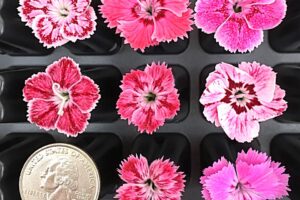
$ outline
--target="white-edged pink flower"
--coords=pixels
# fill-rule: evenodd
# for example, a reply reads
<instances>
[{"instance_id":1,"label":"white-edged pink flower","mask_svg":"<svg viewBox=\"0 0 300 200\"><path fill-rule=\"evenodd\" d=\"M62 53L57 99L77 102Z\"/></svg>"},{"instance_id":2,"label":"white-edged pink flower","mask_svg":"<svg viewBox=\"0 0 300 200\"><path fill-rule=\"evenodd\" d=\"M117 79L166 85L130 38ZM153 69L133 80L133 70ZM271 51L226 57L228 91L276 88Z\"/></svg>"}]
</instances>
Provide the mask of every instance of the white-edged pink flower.
<instances>
[{"instance_id":1,"label":"white-edged pink flower","mask_svg":"<svg viewBox=\"0 0 300 200\"><path fill-rule=\"evenodd\" d=\"M117 28L117 33L121 33L121 36L125 38L125 43L129 43L131 47L136 50L139 49L143 52L145 48L152 46L157 45L161 42L177 41L178 38L188 37L187 32L192 30L193 21L191 20L192 16L192 10L188 7L190 3L188 0L102 0L102 5L100 7L100 11L108 24L108 27L113 28Z\"/></svg>"},{"instance_id":2,"label":"white-edged pink flower","mask_svg":"<svg viewBox=\"0 0 300 200\"><path fill-rule=\"evenodd\" d=\"M88 77L81 74L79 66L72 59L64 57L57 61L47 67L46 72L35 74L30 78L26 80L24 89L23 90L24 101L28 102L28 121L35 124L39 127L48 131L56 129L61 133L75 137L79 134L85 131L87 125L91 115L90 113L96 106L100 97L98 84L97 86L93 80Z\"/></svg>"},{"instance_id":3,"label":"white-edged pink flower","mask_svg":"<svg viewBox=\"0 0 300 200\"><path fill-rule=\"evenodd\" d=\"M206 81L206 88L200 99L200 103L204 106L204 115L208 121L214 123L217 127L221 126L229 138L237 140L239 142L251 142L253 138L258 137L259 129L259 122L265 121L281 115L287 108L287 103L284 101L285 91L280 88L276 83L276 74L271 67L254 62L250 63L242 62L239 67L235 67L229 64L223 63L217 65L214 72L210 73Z\"/></svg>"},{"instance_id":4,"label":"white-edged pink flower","mask_svg":"<svg viewBox=\"0 0 300 200\"><path fill-rule=\"evenodd\" d=\"M20 0L19 14L23 22L26 22L26 25L32 28L35 35L43 45L48 48L61 46L70 41L75 42L78 40L83 40L91 37L96 29L96 20L97 18L94 9L90 6L91 0Z\"/></svg>"},{"instance_id":5,"label":"white-edged pink flower","mask_svg":"<svg viewBox=\"0 0 300 200\"><path fill-rule=\"evenodd\" d=\"M205 200L275 200L287 196L289 190L288 185L289 175L285 173L285 168L281 166L281 164L273 161L264 153L260 153L257 151L249 149L247 153L243 151L239 153L235 164L229 163L224 157L212 164L214 165L203 170L203 175L200 179L200 183L202 184L202 194Z\"/></svg>"},{"instance_id":6,"label":"white-edged pink flower","mask_svg":"<svg viewBox=\"0 0 300 200\"><path fill-rule=\"evenodd\" d=\"M180 200L185 186L185 177L184 173L178 171L179 167L169 160L158 159L153 161L149 166L148 162L146 158L142 156L135 156L131 155L128 159L123 161L119 170L120 177L125 183L117 190L117 194L115 198L122 200Z\"/></svg>"},{"instance_id":7,"label":"white-edged pink flower","mask_svg":"<svg viewBox=\"0 0 300 200\"><path fill-rule=\"evenodd\" d=\"M218 43L227 50L231 52L239 52L244 53L248 51L252 51L262 43L263 39L263 30L273 29L281 23L286 14L287 7L286 0L197 0L195 11L195 23L197 27L202 29L202 31L208 34L215 33L215 38Z\"/></svg>"},{"instance_id":8,"label":"white-edged pink flower","mask_svg":"<svg viewBox=\"0 0 300 200\"><path fill-rule=\"evenodd\" d=\"M122 119L127 119L129 124L133 124L138 127L138 131L142 132L146 131L148 134L152 134L160 126L164 125L166 119L171 119L175 117L180 108L179 95L175 86L175 81L171 70L165 63L161 64L155 64L153 61L152 65L147 65L144 71L140 70L133 70L125 75L123 78L121 87L122 91L117 102L118 113L120 114Z\"/></svg>"}]
</instances>

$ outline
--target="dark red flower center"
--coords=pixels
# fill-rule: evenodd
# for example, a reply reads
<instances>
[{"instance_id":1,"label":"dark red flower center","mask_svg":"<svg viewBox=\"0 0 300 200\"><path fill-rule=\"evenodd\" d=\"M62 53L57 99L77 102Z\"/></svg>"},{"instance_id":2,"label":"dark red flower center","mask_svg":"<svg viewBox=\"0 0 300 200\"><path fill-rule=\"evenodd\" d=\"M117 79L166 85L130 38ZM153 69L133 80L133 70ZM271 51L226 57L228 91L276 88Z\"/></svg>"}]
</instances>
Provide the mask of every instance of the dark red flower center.
<instances>
[{"instance_id":1,"label":"dark red flower center","mask_svg":"<svg viewBox=\"0 0 300 200\"><path fill-rule=\"evenodd\" d=\"M147 184L152 190L156 190L157 187L155 186L154 182L150 179L149 179L144 183Z\"/></svg>"},{"instance_id":2,"label":"dark red flower center","mask_svg":"<svg viewBox=\"0 0 300 200\"><path fill-rule=\"evenodd\" d=\"M235 13L241 13L242 11L242 7L238 5L240 4L236 3L233 5L233 9Z\"/></svg>"},{"instance_id":3,"label":"dark red flower center","mask_svg":"<svg viewBox=\"0 0 300 200\"><path fill-rule=\"evenodd\" d=\"M241 82L237 83L232 80L229 80L229 86L226 90L226 92L225 97L220 101L231 105L238 115L239 114L243 112L247 112L253 108L255 106L261 105L261 104L258 99L256 93L254 89L254 84L250 84L244 83Z\"/></svg>"},{"instance_id":4,"label":"dark red flower center","mask_svg":"<svg viewBox=\"0 0 300 200\"><path fill-rule=\"evenodd\" d=\"M150 92L144 96L145 100L149 103L150 102L154 102L156 99L157 95L152 92Z\"/></svg>"}]
</instances>

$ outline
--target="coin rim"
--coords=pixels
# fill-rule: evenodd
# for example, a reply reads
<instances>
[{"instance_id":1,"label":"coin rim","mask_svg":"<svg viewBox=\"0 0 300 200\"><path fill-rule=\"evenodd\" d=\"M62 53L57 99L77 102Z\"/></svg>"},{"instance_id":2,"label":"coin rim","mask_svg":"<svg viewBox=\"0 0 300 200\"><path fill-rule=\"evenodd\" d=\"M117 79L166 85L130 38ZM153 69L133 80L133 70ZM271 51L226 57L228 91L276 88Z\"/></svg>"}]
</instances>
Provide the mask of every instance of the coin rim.
<instances>
[{"instance_id":1,"label":"coin rim","mask_svg":"<svg viewBox=\"0 0 300 200\"><path fill-rule=\"evenodd\" d=\"M99 183L99 187L97 187L96 196L97 197L93 200L98 200L100 195L101 187L101 180L100 173L97 166L95 162L90 155L80 148L76 146L70 144L64 143L54 143L42 147L33 152L30 156L26 161L23 166L19 177L19 189L20 195L22 200L25 200L25 198L23 194L23 188L22 184L23 180L23 175L25 171L26 167L34 156L40 152L46 149L57 146L60 146L72 149L82 154L91 162L93 166L91 166L95 169L96 175L97 183Z\"/></svg>"}]
</instances>

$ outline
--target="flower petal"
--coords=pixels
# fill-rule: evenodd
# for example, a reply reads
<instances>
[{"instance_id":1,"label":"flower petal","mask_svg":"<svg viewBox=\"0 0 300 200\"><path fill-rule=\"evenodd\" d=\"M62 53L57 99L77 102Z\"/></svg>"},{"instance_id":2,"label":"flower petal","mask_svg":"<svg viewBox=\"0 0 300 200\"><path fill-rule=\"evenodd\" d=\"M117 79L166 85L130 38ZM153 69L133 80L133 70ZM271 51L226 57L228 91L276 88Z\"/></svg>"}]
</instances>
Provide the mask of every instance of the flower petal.
<instances>
[{"instance_id":1,"label":"flower petal","mask_svg":"<svg viewBox=\"0 0 300 200\"><path fill-rule=\"evenodd\" d=\"M258 136L259 130L259 122L254 119L247 113L243 112L239 114L237 114L233 108L228 104L222 104L218 106L218 112L219 120L220 124L229 138L234 139L241 143L246 142L251 142L254 138Z\"/></svg>"},{"instance_id":2,"label":"flower petal","mask_svg":"<svg viewBox=\"0 0 300 200\"><path fill-rule=\"evenodd\" d=\"M220 157L222 158L215 162L214 162L212 166L207 168L203 170L203 175L205 176L201 177L201 182L202 182L208 178L210 176L217 173L225 167L226 167L230 164L229 163L224 157Z\"/></svg>"},{"instance_id":3,"label":"flower petal","mask_svg":"<svg viewBox=\"0 0 300 200\"><path fill-rule=\"evenodd\" d=\"M33 21L33 26L32 24L33 31L36 37L39 39L40 43L41 43L48 48L61 46L70 41L66 39L62 36L61 32L62 26L59 22L57 22L50 17L45 15L38 15Z\"/></svg>"},{"instance_id":4,"label":"flower petal","mask_svg":"<svg viewBox=\"0 0 300 200\"><path fill-rule=\"evenodd\" d=\"M232 184L233 186L236 181L237 183L237 178L236 173L234 167L230 162L228 165L223 167L221 170L214 174L213 174L207 178L203 184L203 188L209 192L211 200L219 199L217 200L222 199L226 200L233 199L230 193L230 190L232 190Z\"/></svg>"},{"instance_id":5,"label":"flower petal","mask_svg":"<svg viewBox=\"0 0 300 200\"><path fill-rule=\"evenodd\" d=\"M139 102L138 101L138 96L133 92L129 90L126 90L121 93L117 103L118 114L121 115L121 119L128 119L129 123L131 123L131 118L134 112L134 111L138 109Z\"/></svg>"},{"instance_id":6,"label":"flower petal","mask_svg":"<svg viewBox=\"0 0 300 200\"><path fill-rule=\"evenodd\" d=\"M77 63L75 63L73 59L66 57L64 57L57 61L47 67L46 72L46 73L50 75L54 83L58 83L60 86L62 90L64 90L68 89L73 85L78 82L81 78L81 74L80 69Z\"/></svg>"},{"instance_id":7,"label":"flower petal","mask_svg":"<svg viewBox=\"0 0 300 200\"><path fill-rule=\"evenodd\" d=\"M28 121L32 123L34 123L41 128L45 129L46 131L55 129L55 123L57 122L58 116L58 106L54 101L50 100L36 99L32 99L28 104Z\"/></svg>"},{"instance_id":8,"label":"flower petal","mask_svg":"<svg viewBox=\"0 0 300 200\"><path fill-rule=\"evenodd\" d=\"M205 182L210 179L210 176L217 173L223 169L223 168L228 166L229 164L229 162L223 157L216 162L214 162L212 166L207 168L203 170L203 175L200 179L200 183L203 185L207 183ZM208 190L206 187L203 187L202 190L202 194L205 200L212 200L212 199Z\"/></svg>"},{"instance_id":9,"label":"flower petal","mask_svg":"<svg viewBox=\"0 0 300 200\"><path fill-rule=\"evenodd\" d=\"M275 195L280 197L281 196L288 196L288 191L291 191L289 187L289 181L290 175L286 173L286 170L284 166L280 166L281 164L282 163L275 162L271 162L271 164L270 166L273 170L275 175L277 176L278 180L279 183L274 191Z\"/></svg>"},{"instance_id":10,"label":"flower petal","mask_svg":"<svg viewBox=\"0 0 300 200\"><path fill-rule=\"evenodd\" d=\"M213 80L215 80L218 78L220 78L224 83L227 87L229 87L229 83L228 78L236 83L243 82L249 84L254 84L255 82L253 78L249 74L242 70L230 64L225 63L221 63L217 65L216 64L216 69L215 71L216 75L209 76L206 86L206 87L210 86L208 85L209 83L211 84Z\"/></svg>"},{"instance_id":11,"label":"flower petal","mask_svg":"<svg viewBox=\"0 0 300 200\"><path fill-rule=\"evenodd\" d=\"M239 68L246 72L254 78L255 82L255 87L254 89L257 95L257 97L260 101L271 102L273 99L275 91L276 81L276 74L271 67L264 65L260 65L259 63L255 62L251 63L243 62L239 64Z\"/></svg>"},{"instance_id":12,"label":"flower petal","mask_svg":"<svg viewBox=\"0 0 300 200\"><path fill-rule=\"evenodd\" d=\"M200 99L200 103L204 105L218 102L222 100L225 96L226 92L226 83L222 82L224 81L220 79L216 79L215 81L208 85L207 85L205 90L202 95Z\"/></svg>"},{"instance_id":13,"label":"flower petal","mask_svg":"<svg viewBox=\"0 0 300 200\"><path fill-rule=\"evenodd\" d=\"M70 90L70 95L73 102L79 107L82 112L90 112L95 108L97 103L100 98L101 97L99 93L100 91L99 86L95 84L93 80L88 77L84 76L83 76L80 81L75 84Z\"/></svg>"},{"instance_id":14,"label":"flower petal","mask_svg":"<svg viewBox=\"0 0 300 200\"><path fill-rule=\"evenodd\" d=\"M157 95L156 100L155 109L154 107L155 113L155 118L159 120L171 119L175 117L180 108L179 94L177 93L177 89L173 88L175 87L175 83L174 76L173 76L171 68L167 68L167 65L163 63L164 64L158 64L152 63L151 67L149 65L145 68L144 72L148 75L150 83L152 83L148 86L151 87L154 93Z\"/></svg>"},{"instance_id":15,"label":"flower petal","mask_svg":"<svg viewBox=\"0 0 300 200\"><path fill-rule=\"evenodd\" d=\"M254 118L260 121L265 121L276 117L282 115L285 110L286 112L287 106L287 102L283 99L285 95L285 91L281 89L277 84L275 88L274 99L270 102L265 102L261 101L261 104L263 105L258 106L254 106L250 112L253 117Z\"/></svg>"},{"instance_id":16,"label":"flower petal","mask_svg":"<svg viewBox=\"0 0 300 200\"><path fill-rule=\"evenodd\" d=\"M193 21L191 20L192 14L192 10L188 8L188 11L184 12L181 17L179 17L173 13L168 11L165 11L162 17L157 18L154 23L155 28L151 39L160 42L165 42L165 41L169 42L174 41L176 42L179 38L183 39L184 37L188 37L187 31L188 32L192 30Z\"/></svg>"},{"instance_id":17,"label":"flower petal","mask_svg":"<svg viewBox=\"0 0 300 200\"><path fill-rule=\"evenodd\" d=\"M156 87L152 89L158 88L160 89L156 92L160 92L164 91L165 92L171 88L171 91L175 86L175 80L172 71L172 69L168 67L165 63L160 64L160 63L157 64L153 62L151 65L147 65L144 71L147 75L153 79L154 80L151 80L153 86L157 86Z\"/></svg>"},{"instance_id":18,"label":"flower petal","mask_svg":"<svg viewBox=\"0 0 300 200\"><path fill-rule=\"evenodd\" d=\"M233 53L237 51L243 53L247 52L247 51L251 52L252 51L262 43L263 39L263 31L261 30L253 30L249 28L246 22L243 18L232 15L231 17L218 28L215 34L215 37L218 43L227 50Z\"/></svg>"},{"instance_id":19,"label":"flower petal","mask_svg":"<svg viewBox=\"0 0 300 200\"><path fill-rule=\"evenodd\" d=\"M33 21L37 16L46 14L48 10L48 5L51 4L51 0L20 0L20 7L18 7L19 14L23 22L27 22L27 25L31 27L33 22Z\"/></svg>"},{"instance_id":20,"label":"flower petal","mask_svg":"<svg viewBox=\"0 0 300 200\"><path fill-rule=\"evenodd\" d=\"M128 0L124 1L116 0L101 0L101 1L103 5L99 5L99 10L103 17L104 18L105 18L109 28L114 28L118 26L119 25L119 21L133 21L137 19L137 17L132 10L138 5L137 0Z\"/></svg>"},{"instance_id":21,"label":"flower petal","mask_svg":"<svg viewBox=\"0 0 300 200\"><path fill-rule=\"evenodd\" d=\"M279 25L282 21L286 14L287 7L286 0L276 0L273 3L265 5L253 5L246 11L245 16L246 21L247 20L248 24L251 29L260 30L264 29L262 30L272 29Z\"/></svg>"},{"instance_id":22,"label":"flower petal","mask_svg":"<svg viewBox=\"0 0 300 200\"><path fill-rule=\"evenodd\" d=\"M149 178L149 167L147 159L141 155L140 156L136 156L130 155L127 160L125 160L121 163L120 170L118 170L119 174L120 174L120 178L124 181L128 183L132 183L141 184L148 180Z\"/></svg>"},{"instance_id":23,"label":"flower petal","mask_svg":"<svg viewBox=\"0 0 300 200\"><path fill-rule=\"evenodd\" d=\"M39 99L49 99L53 97L54 96L52 88L52 83L53 85L51 78L45 73L39 73L32 76L32 77L26 80L24 90L23 88L23 93L24 99L26 102L30 101L30 100L38 98Z\"/></svg>"},{"instance_id":24,"label":"flower petal","mask_svg":"<svg viewBox=\"0 0 300 200\"><path fill-rule=\"evenodd\" d=\"M118 28L121 32L121 36L125 38L125 43L129 43L131 47L135 50L139 49L143 52L145 48L159 44L158 43L158 42L152 39L152 37L154 30L154 25L152 21L146 21L138 19L139 20L129 21L119 21L120 25L119 24Z\"/></svg>"},{"instance_id":25,"label":"flower petal","mask_svg":"<svg viewBox=\"0 0 300 200\"><path fill-rule=\"evenodd\" d=\"M148 83L150 78L149 77L144 71L138 70L131 70L131 72L124 75L122 82L122 85L120 86L123 91L128 90L132 90L136 91L143 90L145 86L146 87L149 87L149 85Z\"/></svg>"},{"instance_id":26,"label":"flower petal","mask_svg":"<svg viewBox=\"0 0 300 200\"><path fill-rule=\"evenodd\" d=\"M182 14L188 10L188 7L190 3L189 0L163 0L163 5L161 9L163 9L168 10L172 12L176 15L180 17L181 15L182 17Z\"/></svg>"},{"instance_id":27,"label":"flower petal","mask_svg":"<svg viewBox=\"0 0 300 200\"><path fill-rule=\"evenodd\" d=\"M148 199L147 191L143 185L139 185L128 183L130 184L125 184L121 186L121 187L117 189L117 195L114 197L120 200L143 200Z\"/></svg>"},{"instance_id":28,"label":"flower petal","mask_svg":"<svg viewBox=\"0 0 300 200\"><path fill-rule=\"evenodd\" d=\"M249 165L256 165L261 164L267 161L268 159L268 155L265 153L259 152L250 148L247 152L241 151L243 152L238 153L238 154L237 158L236 163L243 162L247 163Z\"/></svg>"},{"instance_id":29,"label":"flower petal","mask_svg":"<svg viewBox=\"0 0 300 200\"><path fill-rule=\"evenodd\" d=\"M173 89L173 91L166 95L161 96L157 97L155 111L155 118L160 120L171 119L175 117L180 108L179 94L177 94L177 89Z\"/></svg>"},{"instance_id":30,"label":"flower petal","mask_svg":"<svg viewBox=\"0 0 300 200\"><path fill-rule=\"evenodd\" d=\"M288 195L287 190L288 179L288 175L280 173L276 173L276 171L285 171L275 167L271 167L271 161L267 161L260 164L254 165L250 165L244 162L238 162L236 165L237 173L240 181L243 185L243 189L247 196L250 196L250 199L255 199L255 198L263 200L264 199L280 199L284 196Z\"/></svg>"},{"instance_id":31,"label":"flower petal","mask_svg":"<svg viewBox=\"0 0 300 200\"><path fill-rule=\"evenodd\" d=\"M228 5L230 4L229 0L198 0L196 4L195 11L196 12L195 17L195 23L197 27L202 29L202 31L208 34L214 33L218 28L220 26L226 21L230 15L229 10L227 6Z\"/></svg>"},{"instance_id":32,"label":"flower petal","mask_svg":"<svg viewBox=\"0 0 300 200\"><path fill-rule=\"evenodd\" d=\"M263 5L270 4L275 2L275 0L244 0L240 2L238 2L242 5L240 6L249 5Z\"/></svg>"},{"instance_id":33,"label":"flower petal","mask_svg":"<svg viewBox=\"0 0 300 200\"><path fill-rule=\"evenodd\" d=\"M79 39L79 40L83 40L91 37L96 29L96 24L95 20L97 19L96 14L93 8L89 7L86 11L80 15L74 16L70 21L65 23L62 30L63 30L62 34L64 38L65 38L73 42L74 42Z\"/></svg>"},{"instance_id":34,"label":"flower petal","mask_svg":"<svg viewBox=\"0 0 300 200\"><path fill-rule=\"evenodd\" d=\"M151 134L156 130L158 129L158 127L163 125L165 121L165 120L155 118L155 112L150 108L145 108L141 107L133 112L132 118L131 121L134 125L138 126L138 128L139 132L143 132L146 131L146 133Z\"/></svg>"},{"instance_id":35,"label":"flower petal","mask_svg":"<svg viewBox=\"0 0 300 200\"><path fill-rule=\"evenodd\" d=\"M93 0L72 0L76 2L75 4L76 12L81 13L86 12L86 11L90 5L92 1Z\"/></svg>"},{"instance_id":36,"label":"flower petal","mask_svg":"<svg viewBox=\"0 0 300 200\"><path fill-rule=\"evenodd\" d=\"M215 126L220 127L219 117L218 115L218 111L217 109L220 104L222 103L219 102L215 102L217 103L208 104L207 103L204 107L203 113L207 120L208 121L212 123L215 123Z\"/></svg>"},{"instance_id":37,"label":"flower petal","mask_svg":"<svg viewBox=\"0 0 300 200\"><path fill-rule=\"evenodd\" d=\"M174 165L174 163L167 160L158 159L154 161L153 161L150 166L150 177L154 184L158 187L161 192L161 194L159 194L160 199L180 199L181 195L181 194L184 190L185 183L184 178L185 177L183 173L182 172L178 172L178 167Z\"/></svg>"},{"instance_id":38,"label":"flower petal","mask_svg":"<svg viewBox=\"0 0 300 200\"><path fill-rule=\"evenodd\" d=\"M70 103L64 108L64 112L63 115L59 117L57 122L56 125L58 132L66 134L68 136L76 137L79 134L84 132L88 123L89 118L90 120L90 113L82 113L78 107L74 104Z\"/></svg>"}]
</instances>

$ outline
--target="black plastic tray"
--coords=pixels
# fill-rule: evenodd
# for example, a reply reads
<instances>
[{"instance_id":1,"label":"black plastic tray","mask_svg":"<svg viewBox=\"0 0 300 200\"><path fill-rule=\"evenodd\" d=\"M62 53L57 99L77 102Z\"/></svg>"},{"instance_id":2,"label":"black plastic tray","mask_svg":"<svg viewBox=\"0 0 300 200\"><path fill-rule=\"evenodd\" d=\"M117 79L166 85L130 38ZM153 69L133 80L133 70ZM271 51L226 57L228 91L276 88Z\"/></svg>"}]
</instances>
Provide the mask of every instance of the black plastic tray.
<instances>
[{"instance_id":1,"label":"black plastic tray","mask_svg":"<svg viewBox=\"0 0 300 200\"><path fill-rule=\"evenodd\" d=\"M292 146L283 134L284 139L278 138L272 142L272 151L270 151L271 139L281 133L290 133L288 137L296 137L300 130L300 47L300 5L298 0L289 0L290 8L287 16L282 25L273 31L265 32L264 43L251 53L243 54L230 54L217 45L212 35L206 35L195 28L189 35L189 39L180 40L176 43L164 44L147 50L144 54L134 51L127 45L123 45L121 39L105 26L102 19L98 19L98 28L96 33L90 40L78 42L74 44L70 43L54 50L47 50L38 43L24 23L21 23L16 10L17 0L0 0L2 3L0 23L4 23L3 32L0 36L0 46L3 52L9 52L0 56L0 139L11 133L18 133L19 140L0 141L0 164L4 158L9 160L12 155L10 149L23 149L18 144L24 140L20 135L26 135L27 141L31 136L40 142L39 136L48 137L43 131L26 121L26 105L23 101L22 92L24 81L34 73L44 70L46 66L64 56L69 56L79 63L84 74L94 79L100 85L102 98L96 109L92 112L92 118L86 132L79 139L71 139L56 132L48 132L59 142L66 142L78 145L91 154L94 159L100 162L98 166L105 165L101 170L107 171L112 179L105 186L101 193L106 195L101 199L111 199L115 194L106 194L114 190L119 181L115 172L111 166L115 166L130 153L143 153L150 160L163 156L170 158L180 165L182 170L186 172L189 179L183 199L188 200L201 199L201 191L199 180L202 170L223 155L234 161L237 151L251 147L272 154L276 160L281 161L287 165L288 172L292 174L294 188L299 185L300 161L300 141ZM227 139L221 129L206 121L202 114L199 99L204 87L206 74L213 69L214 65L221 62L226 62L236 64L243 61L254 61L274 67L278 74L278 84L287 91L286 99L289 103L289 108L284 115L276 119L261 123L260 137L251 144L239 144ZM176 81L176 86L180 91L181 109L177 116L160 128L154 136L140 135L136 127L127 125L127 121L120 120L115 109L115 105L120 91L119 87L122 74L149 64L154 61L166 62L173 70ZM17 187L14 183L11 187L7 186L7 178L0 177L0 187L4 196L0 196L0 200L19 200L18 194L11 196L6 192ZM26 157L44 143L36 142L34 148L22 154L18 160L18 168L14 169L13 181L17 182L17 173ZM299 192L295 191L291 194L291 199L300 199ZM101 2L92 0L95 7ZM2 167L8 169L10 165L4 163ZM111 141L111 149L106 145ZM299 20L295 22L297 12ZM54 142L50 138L46 143ZM29 133L40 133L33 136ZM13 172L7 172L8 177ZM289 156L290 154L299 156Z\"/></svg>"}]
</instances>

